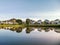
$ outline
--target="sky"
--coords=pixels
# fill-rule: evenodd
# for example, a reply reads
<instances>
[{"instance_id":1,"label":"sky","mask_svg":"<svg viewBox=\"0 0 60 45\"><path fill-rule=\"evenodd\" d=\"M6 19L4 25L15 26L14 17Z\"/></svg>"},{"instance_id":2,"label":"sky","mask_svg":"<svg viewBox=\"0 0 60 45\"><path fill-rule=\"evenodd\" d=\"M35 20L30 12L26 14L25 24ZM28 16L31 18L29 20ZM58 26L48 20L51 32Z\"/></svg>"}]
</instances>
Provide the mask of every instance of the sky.
<instances>
[{"instance_id":1,"label":"sky","mask_svg":"<svg viewBox=\"0 0 60 45\"><path fill-rule=\"evenodd\" d=\"M28 18L36 20L39 19L43 20L47 19L51 20L60 19L60 0L0 0L0 20L5 20L13 18L17 18L24 19Z\"/></svg>"}]
</instances>

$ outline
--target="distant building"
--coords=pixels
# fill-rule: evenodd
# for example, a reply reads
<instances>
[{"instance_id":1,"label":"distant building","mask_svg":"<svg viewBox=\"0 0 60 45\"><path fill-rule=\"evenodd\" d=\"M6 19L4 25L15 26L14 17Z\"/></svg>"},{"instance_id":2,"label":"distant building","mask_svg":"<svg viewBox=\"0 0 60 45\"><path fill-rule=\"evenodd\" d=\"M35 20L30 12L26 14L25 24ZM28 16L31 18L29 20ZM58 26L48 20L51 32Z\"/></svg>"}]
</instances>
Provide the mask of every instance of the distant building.
<instances>
[{"instance_id":1,"label":"distant building","mask_svg":"<svg viewBox=\"0 0 60 45\"><path fill-rule=\"evenodd\" d=\"M38 19L37 24L42 24L42 22L43 21L39 20Z\"/></svg>"},{"instance_id":2,"label":"distant building","mask_svg":"<svg viewBox=\"0 0 60 45\"><path fill-rule=\"evenodd\" d=\"M16 19L10 19L12 20L0 21L0 24L18 24L16 21Z\"/></svg>"},{"instance_id":3,"label":"distant building","mask_svg":"<svg viewBox=\"0 0 60 45\"><path fill-rule=\"evenodd\" d=\"M58 19L57 18L54 22L54 24L60 24L60 20Z\"/></svg>"},{"instance_id":4,"label":"distant building","mask_svg":"<svg viewBox=\"0 0 60 45\"><path fill-rule=\"evenodd\" d=\"M30 20L30 24L35 24L35 21L34 20Z\"/></svg>"},{"instance_id":5,"label":"distant building","mask_svg":"<svg viewBox=\"0 0 60 45\"><path fill-rule=\"evenodd\" d=\"M54 24L54 21L51 21L50 24Z\"/></svg>"}]
</instances>

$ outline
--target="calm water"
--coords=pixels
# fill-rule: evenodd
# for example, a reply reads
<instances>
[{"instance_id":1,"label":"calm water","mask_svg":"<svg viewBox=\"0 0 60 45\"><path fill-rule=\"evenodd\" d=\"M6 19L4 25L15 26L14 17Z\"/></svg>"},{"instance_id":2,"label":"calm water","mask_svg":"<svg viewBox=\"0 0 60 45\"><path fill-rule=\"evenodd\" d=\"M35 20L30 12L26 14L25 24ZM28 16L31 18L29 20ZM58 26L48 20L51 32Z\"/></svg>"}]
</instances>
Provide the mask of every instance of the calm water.
<instances>
[{"instance_id":1,"label":"calm water","mask_svg":"<svg viewBox=\"0 0 60 45\"><path fill-rule=\"evenodd\" d=\"M58 28L45 28L47 27L43 28L45 27L39 28L30 27L26 28L19 28L21 27L14 29L16 28L6 28L0 29L0 45L44 45L42 44L46 45L50 45L48 44L53 45L54 45L57 44L55 45L59 44L60 40L60 29Z\"/></svg>"}]
</instances>

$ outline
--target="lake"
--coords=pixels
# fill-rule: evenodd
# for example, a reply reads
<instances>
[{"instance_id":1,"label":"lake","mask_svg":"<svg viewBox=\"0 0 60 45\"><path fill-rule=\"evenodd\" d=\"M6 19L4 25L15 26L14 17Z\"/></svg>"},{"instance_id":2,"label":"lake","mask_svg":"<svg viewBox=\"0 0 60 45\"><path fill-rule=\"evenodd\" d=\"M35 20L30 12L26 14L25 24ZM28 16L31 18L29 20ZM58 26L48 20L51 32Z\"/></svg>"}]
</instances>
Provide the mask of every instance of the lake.
<instances>
[{"instance_id":1,"label":"lake","mask_svg":"<svg viewBox=\"0 0 60 45\"><path fill-rule=\"evenodd\" d=\"M60 29L59 28L45 27L28 27L24 28L18 27L20 28L0 28L0 45L58 45L60 41Z\"/></svg>"}]
</instances>

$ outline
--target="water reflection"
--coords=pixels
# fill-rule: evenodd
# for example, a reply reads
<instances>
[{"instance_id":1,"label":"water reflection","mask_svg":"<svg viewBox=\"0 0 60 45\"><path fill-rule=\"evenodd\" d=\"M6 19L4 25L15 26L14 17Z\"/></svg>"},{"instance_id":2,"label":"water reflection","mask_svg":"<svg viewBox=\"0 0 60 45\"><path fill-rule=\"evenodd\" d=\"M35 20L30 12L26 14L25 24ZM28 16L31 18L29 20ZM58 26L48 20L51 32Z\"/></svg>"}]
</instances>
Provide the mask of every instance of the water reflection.
<instances>
[{"instance_id":1,"label":"water reflection","mask_svg":"<svg viewBox=\"0 0 60 45\"><path fill-rule=\"evenodd\" d=\"M42 32L43 29L44 31L45 32L49 32L51 30L55 30L55 28L49 27L40 27L42 28L37 28L38 31Z\"/></svg>"},{"instance_id":2,"label":"water reflection","mask_svg":"<svg viewBox=\"0 0 60 45\"><path fill-rule=\"evenodd\" d=\"M51 27L26 27L25 33L26 31L27 34L35 30L36 29L38 30L36 31L42 32L42 31L46 32L53 31L57 33L60 33L60 28L56 28L55 26L55 28ZM0 27L0 29L4 29L8 30L15 31L18 33L22 32L24 28L25 30L25 28L21 27Z\"/></svg>"},{"instance_id":3,"label":"water reflection","mask_svg":"<svg viewBox=\"0 0 60 45\"><path fill-rule=\"evenodd\" d=\"M34 31L34 28L28 27L26 29L26 33L31 33L29 32Z\"/></svg>"},{"instance_id":4,"label":"water reflection","mask_svg":"<svg viewBox=\"0 0 60 45\"><path fill-rule=\"evenodd\" d=\"M14 31L16 31L18 33L22 32L22 27L17 27L19 28L12 27L14 28L9 28L9 30Z\"/></svg>"},{"instance_id":5,"label":"water reflection","mask_svg":"<svg viewBox=\"0 0 60 45\"><path fill-rule=\"evenodd\" d=\"M0 27L0 29L4 29L2 30L0 30L0 38L1 36L0 41L1 39L0 44L2 43L3 45L3 43L5 44L9 43L7 44L12 44L16 45L14 44L19 45L37 45L50 44L56 44L58 42L59 44L60 38L60 28L46 27L25 27L27 28L19 27ZM7 40L7 41L6 42L6 40ZM1 41L2 41L2 42L1 43Z\"/></svg>"}]
</instances>

